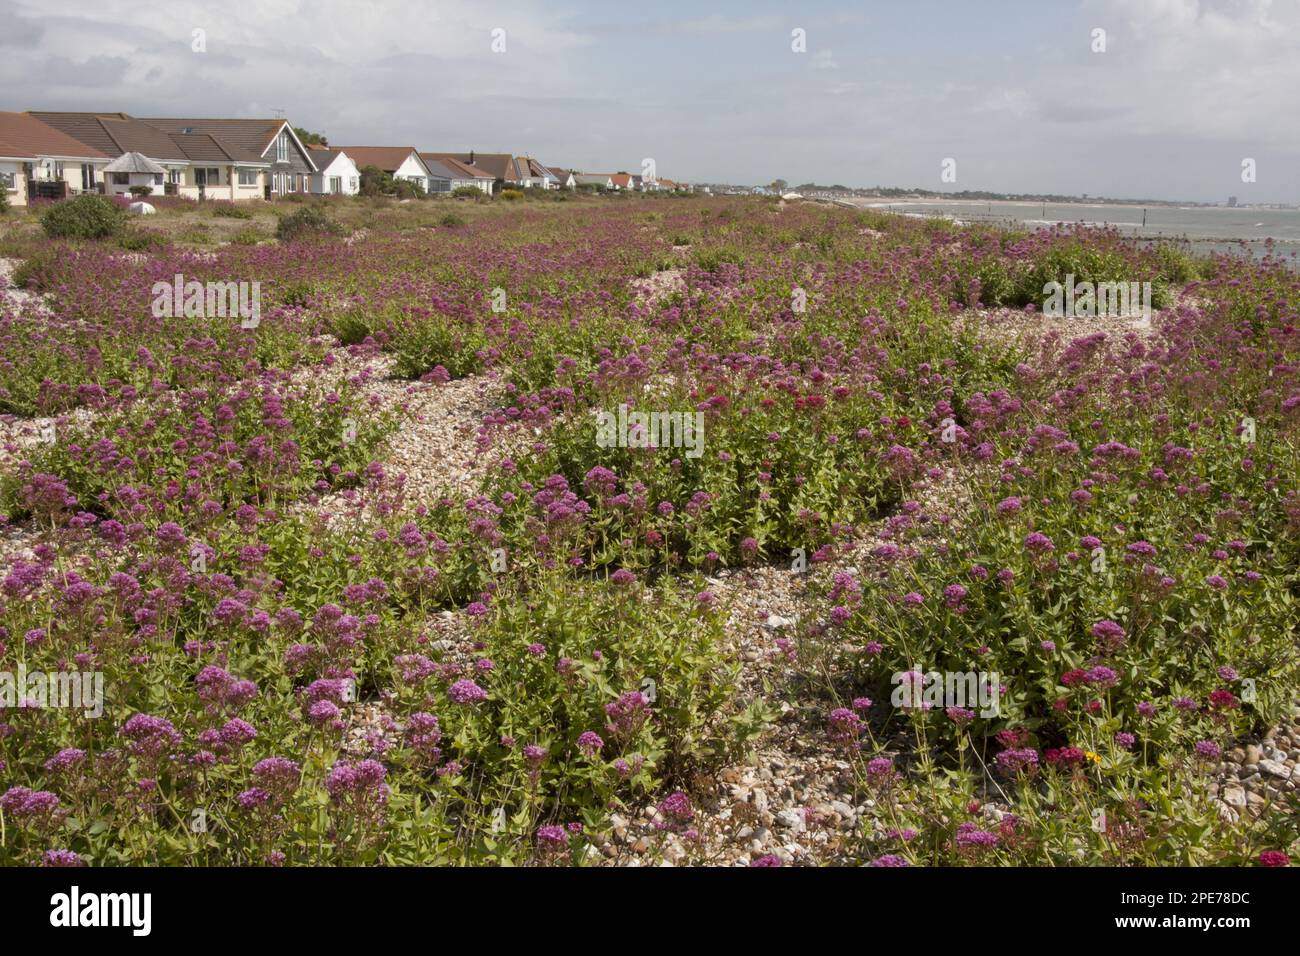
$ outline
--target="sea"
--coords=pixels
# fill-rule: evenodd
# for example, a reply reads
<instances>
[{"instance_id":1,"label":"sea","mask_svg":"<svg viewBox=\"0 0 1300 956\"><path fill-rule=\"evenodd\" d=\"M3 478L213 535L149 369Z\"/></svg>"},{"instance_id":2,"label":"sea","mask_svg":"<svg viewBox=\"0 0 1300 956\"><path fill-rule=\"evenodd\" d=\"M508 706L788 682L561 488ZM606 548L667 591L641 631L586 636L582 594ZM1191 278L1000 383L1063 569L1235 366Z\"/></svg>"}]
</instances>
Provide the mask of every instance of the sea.
<instances>
[{"instance_id":1,"label":"sea","mask_svg":"<svg viewBox=\"0 0 1300 956\"><path fill-rule=\"evenodd\" d=\"M1262 257L1268 254L1283 260L1292 268L1300 268L1300 209L1158 205L1149 206L1103 203L1038 203L986 201L890 201L866 198L850 200L854 205L907 216L940 217L959 222L998 222L1035 228L1066 224L1114 227L1125 234L1141 240L1173 240L1187 244L1191 253Z\"/></svg>"}]
</instances>

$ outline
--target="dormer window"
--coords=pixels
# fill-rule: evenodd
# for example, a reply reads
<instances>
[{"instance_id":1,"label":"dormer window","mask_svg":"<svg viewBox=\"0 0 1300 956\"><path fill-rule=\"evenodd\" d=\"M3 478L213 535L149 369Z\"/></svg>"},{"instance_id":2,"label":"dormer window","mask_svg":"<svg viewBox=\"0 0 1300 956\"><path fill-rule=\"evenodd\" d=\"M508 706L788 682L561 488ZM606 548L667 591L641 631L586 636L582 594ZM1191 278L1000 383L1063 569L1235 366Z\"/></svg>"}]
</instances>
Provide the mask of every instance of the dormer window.
<instances>
[{"instance_id":1,"label":"dormer window","mask_svg":"<svg viewBox=\"0 0 1300 956\"><path fill-rule=\"evenodd\" d=\"M281 133L277 141L277 162L288 162L289 156L289 142L287 132Z\"/></svg>"}]
</instances>

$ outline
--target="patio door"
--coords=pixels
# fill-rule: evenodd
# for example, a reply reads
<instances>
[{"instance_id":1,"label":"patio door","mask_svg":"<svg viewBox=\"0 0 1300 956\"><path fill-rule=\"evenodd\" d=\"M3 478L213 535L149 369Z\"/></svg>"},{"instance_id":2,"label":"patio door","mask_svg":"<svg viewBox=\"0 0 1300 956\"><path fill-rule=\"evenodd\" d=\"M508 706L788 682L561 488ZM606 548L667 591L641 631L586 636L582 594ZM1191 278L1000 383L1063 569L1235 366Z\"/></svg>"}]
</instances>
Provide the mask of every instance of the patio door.
<instances>
[{"instance_id":1,"label":"patio door","mask_svg":"<svg viewBox=\"0 0 1300 956\"><path fill-rule=\"evenodd\" d=\"M81 180L82 178L81 188L83 192L89 192L95 190L94 169L93 164L81 164Z\"/></svg>"}]
</instances>

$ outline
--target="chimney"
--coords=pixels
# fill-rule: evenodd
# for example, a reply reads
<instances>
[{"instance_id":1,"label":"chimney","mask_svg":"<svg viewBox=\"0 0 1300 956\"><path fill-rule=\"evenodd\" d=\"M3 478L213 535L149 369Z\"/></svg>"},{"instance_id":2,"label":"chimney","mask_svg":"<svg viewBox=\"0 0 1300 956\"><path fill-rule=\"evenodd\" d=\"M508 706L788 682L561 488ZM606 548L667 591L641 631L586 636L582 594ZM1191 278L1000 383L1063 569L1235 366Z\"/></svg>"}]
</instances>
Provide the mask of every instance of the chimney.
<instances>
[{"instance_id":1,"label":"chimney","mask_svg":"<svg viewBox=\"0 0 1300 956\"><path fill-rule=\"evenodd\" d=\"M475 161L475 153L472 148L469 157L469 165L474 165Z\"/></svg>"}]
</instances>

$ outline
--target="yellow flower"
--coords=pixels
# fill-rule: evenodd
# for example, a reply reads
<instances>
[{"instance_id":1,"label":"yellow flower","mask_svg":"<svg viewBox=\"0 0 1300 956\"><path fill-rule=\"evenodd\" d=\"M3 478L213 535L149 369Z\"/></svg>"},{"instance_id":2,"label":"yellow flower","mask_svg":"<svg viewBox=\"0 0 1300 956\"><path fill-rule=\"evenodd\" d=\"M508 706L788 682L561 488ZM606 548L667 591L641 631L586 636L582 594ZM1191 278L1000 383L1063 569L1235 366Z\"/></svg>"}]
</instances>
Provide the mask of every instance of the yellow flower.
<instances>
[{"instance_id":1,"label":"yellow flower","mask_svg":"<svg viewBox=\"0 0 1300 956\"><path fill-rule=\"evenodd\" d=\"M1085 755L1088 760L1100 764L1101 762L1101 757L1097 753L1090 751L1086 751Z\"/></svg>"}]
</instances>

